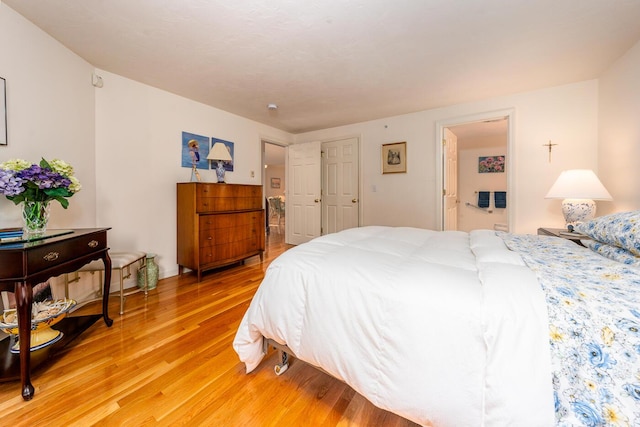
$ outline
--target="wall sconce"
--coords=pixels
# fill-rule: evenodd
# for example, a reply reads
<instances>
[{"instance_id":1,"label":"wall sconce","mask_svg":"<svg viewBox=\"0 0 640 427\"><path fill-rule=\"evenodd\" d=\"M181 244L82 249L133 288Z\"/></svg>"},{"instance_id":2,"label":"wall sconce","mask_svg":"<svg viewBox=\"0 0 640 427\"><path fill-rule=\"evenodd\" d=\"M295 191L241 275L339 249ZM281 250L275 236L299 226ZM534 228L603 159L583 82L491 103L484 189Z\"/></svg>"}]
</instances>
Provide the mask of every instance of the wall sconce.
<instances>
[{"instance_id":1,"label":"wall sconce","mask_svg":"<svg viewBox=\"0 0 640 427\"><path fill-rule=\"evenodd\" d=\"M217 166L216 170L217 180L218 183L225 183L225 176L224 161L231 161L232 159L231 155L228 149L225 144L220 142L216 142L213 146L207 157L208 160L212 160L217 161Z\"/></svg>"},{"instance_id":2,"label":"wall sconce","mask_svg":"<svg viewBox=\"0 0 640 427\"><path fill-rule=\"evenodd\" d=\"M594 218L596 211L596 204L593 200L613 200L609 193L592 170L582 169L571 170L563 171L550 189L545 197L547 199L563 199L562 206L562 211L567 227L570 232L577 223L589 221Z\"/></svg>"}]
</instances>

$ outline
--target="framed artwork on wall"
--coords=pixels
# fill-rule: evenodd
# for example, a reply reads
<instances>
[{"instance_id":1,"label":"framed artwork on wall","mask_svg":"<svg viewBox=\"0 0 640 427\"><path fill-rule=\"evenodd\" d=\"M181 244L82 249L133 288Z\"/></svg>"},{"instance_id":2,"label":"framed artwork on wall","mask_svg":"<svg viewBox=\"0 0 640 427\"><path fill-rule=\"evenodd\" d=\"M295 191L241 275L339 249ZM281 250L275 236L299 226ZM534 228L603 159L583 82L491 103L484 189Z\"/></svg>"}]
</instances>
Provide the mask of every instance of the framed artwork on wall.
<instances>
[{"instance_id":1,"label":"framed artwork on wall","mask_svg":"<svg viewBox=\"0 0 640 427\"><path fill-rule=\"evenodd\" d=\"M406 173L407 167L406 146L406 142L396 142L398 143L383 144L381 152L382 170L382 174L399 173Z\"/></svg>"},{"instance_id":2,"label":"framed artwork on wall","mask_svg":"<svg viewBox=\"0 0 640 427\"><path fill-rule=\"evenodd\" d=\"M220 142L224 144L227 148L231 156L232 160L223 162L224 168L226 172L234 172L234 162L235 158L234 151L234 143L230 141L223 140L218 138L211 137L211 146L213 146L216 142Z\"/></svg>"},{"instance_id":3,"label":"framed artwork on wall","mask_svg":"<svg viewBox=\"0 0 640 427\"><path fill-rule=\"evenodd\" d=\"M478 160L478 173L501 173L505 171L506 161L504 155L497 155L495 156L480 156Z\"/></svg>"},{"instance_id":4,"label":"framed artwork on wall","mask_svg":"<svg viewBox=\"0 0 640 427\"><path fill-rule=\"evenodd\" d=\"M271 178L271 188L274 188L279 189L281 186L281 179L279 178Z\"/></svg>"},{"instance_id":5,"label":"framed artwork on wall","mask_svg":"<svg viewBox=\"0 0 640 427\"><path fill-rule=\"evenodd\" d=\"M0 76L0 145L8 145L7 116L6 90L6 80Z\"/></svg>"},{"instance_id":6,"label":"framed artwork on wall","mask_svg":"<svg viewBox=\"0 0 640 427\"><path fill-rule=\"evenodd\" d=\"M209 163L207 159L207 156L209 152L209 138L205 136L195 134L187 132L182 132L182 146L181 163L182 167L185 167L201 169L209 169Z\"/></svg>"}]
</instances>

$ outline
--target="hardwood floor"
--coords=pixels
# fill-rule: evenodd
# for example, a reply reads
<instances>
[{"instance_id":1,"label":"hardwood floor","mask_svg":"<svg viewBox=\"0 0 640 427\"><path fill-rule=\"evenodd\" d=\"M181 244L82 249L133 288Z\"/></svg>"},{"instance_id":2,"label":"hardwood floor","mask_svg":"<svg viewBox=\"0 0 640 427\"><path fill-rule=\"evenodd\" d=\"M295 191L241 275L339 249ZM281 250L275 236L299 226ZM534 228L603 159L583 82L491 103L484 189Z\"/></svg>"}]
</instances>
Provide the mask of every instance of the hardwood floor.
<instances>
[{"instance_id":1,"label":"hardwood floor","mask_svg":"<svg viewBox=\"0 0 640 427\"><path fill-rule=\"evenodd\" d=\"M273 371L276 353L272 352L253 373L247 374L232 347L232 342L239 323L271 260L287 249L280 232L269 235L264 262L255 257L239 265L204 274L202 282L197 283L194 273L163 279L147 298L141 292L127 298L125 315L118 315L118 298L112 298L110 313L115 323L108 329L100 319L45 366L34 371L32 381L36 391L33 400L25 402L20 395L19 381L0 383L0 424L7 426L135 426L158 425L249 426L415 426L411 422L374 406L348 386L302 362L294 360L286 373L277 377ZM82 307L83 312L100 312L98 303Z\"/></svg>"}]
</instances>

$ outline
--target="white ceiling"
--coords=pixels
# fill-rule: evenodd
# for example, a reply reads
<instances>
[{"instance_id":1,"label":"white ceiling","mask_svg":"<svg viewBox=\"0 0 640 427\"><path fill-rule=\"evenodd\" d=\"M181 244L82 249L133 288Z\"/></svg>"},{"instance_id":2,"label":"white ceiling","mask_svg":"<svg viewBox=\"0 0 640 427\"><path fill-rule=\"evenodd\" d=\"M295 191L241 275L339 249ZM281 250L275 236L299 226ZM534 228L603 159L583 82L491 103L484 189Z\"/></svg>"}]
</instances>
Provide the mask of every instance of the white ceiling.
<instances>
[{"instance_id":1,"label":"white ceiling","mask_svg":"<svg viewBox=\"0 0 640 427\"><path fill-rule=\"evenodd\" d=\"M1 0L96 67L294 133L369 120L595 78L640 39L640 0L423 0L179 0ZM275 112L266 109L268 102L280 106Z\"/></svg>"}]
</instances>

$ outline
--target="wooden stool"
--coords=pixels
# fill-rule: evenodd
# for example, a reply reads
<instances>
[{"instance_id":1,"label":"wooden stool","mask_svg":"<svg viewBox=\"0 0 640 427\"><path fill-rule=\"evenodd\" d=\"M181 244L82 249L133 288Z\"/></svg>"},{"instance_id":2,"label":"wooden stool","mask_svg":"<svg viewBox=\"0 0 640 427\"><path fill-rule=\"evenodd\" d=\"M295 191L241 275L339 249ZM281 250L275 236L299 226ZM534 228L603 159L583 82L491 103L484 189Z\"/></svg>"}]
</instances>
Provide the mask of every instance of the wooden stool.
<instances>
[{"instance_id":1,"label":"wooden stool","mask_svg":"<svg viewBox=\"0 0 640 427\"><path fill-rule=\"evenodd\" d=\"M148 281L146 263L146 252L134 252L109 252L112 263L112 271L118 270L119 276L120 315L124 314L124 303L125 297L143 289L146 297L148 293ZM140 262L140 267L144 272L144 289L137 288L127 293L124 292L124 280L131 276L130 268L136 262ZM100 282L103 282L102 273L104 270L104 263L100 260L95 260L81 267L77 272L100 272ZM69 298L68 285L70 281L66 277L65 284L65 296Z\"/></svg>"}]
</instances>

